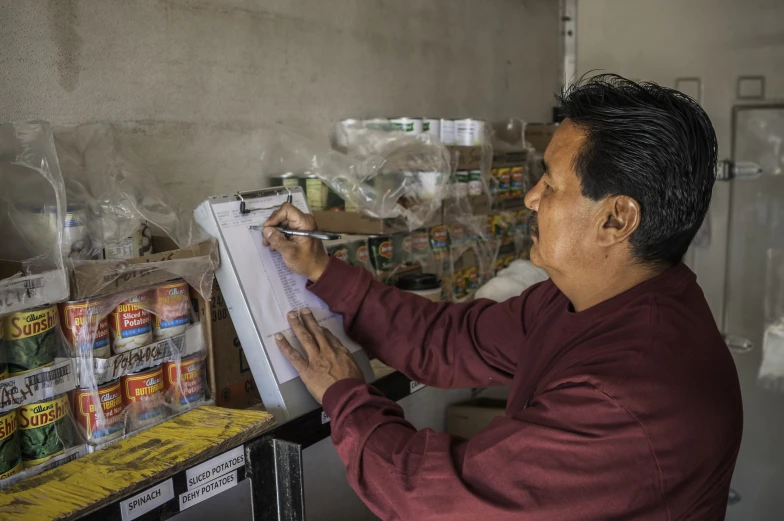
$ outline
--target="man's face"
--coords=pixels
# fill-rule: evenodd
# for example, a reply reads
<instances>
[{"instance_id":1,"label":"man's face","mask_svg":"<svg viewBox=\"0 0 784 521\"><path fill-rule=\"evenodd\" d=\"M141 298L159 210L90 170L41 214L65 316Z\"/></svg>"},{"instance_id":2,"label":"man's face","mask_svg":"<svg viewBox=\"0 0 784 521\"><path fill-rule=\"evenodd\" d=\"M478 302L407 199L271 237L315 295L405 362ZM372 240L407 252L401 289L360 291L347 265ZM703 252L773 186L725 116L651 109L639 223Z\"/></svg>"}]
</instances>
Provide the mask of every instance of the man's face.
<instances>
[{"instance_id":1,"label":"man's face","mask_svg":"<svg viewBox=\"0 0 784 521\"><path fill-rule=\"evenodd\" d=\"M584 133L567 119L558 127L544 155L544 176L525 196L525 205L535 212L531 221L531 234L534 242L529 256L533 264L546 270L552 276L556 274L577 275L586 267L601 261L602 250L597 245L597 228L601 220L601 210L598 203L583 196L581 192L581 184L575 172L575 159L585 139Z\"/></svg>"}]
</instances>

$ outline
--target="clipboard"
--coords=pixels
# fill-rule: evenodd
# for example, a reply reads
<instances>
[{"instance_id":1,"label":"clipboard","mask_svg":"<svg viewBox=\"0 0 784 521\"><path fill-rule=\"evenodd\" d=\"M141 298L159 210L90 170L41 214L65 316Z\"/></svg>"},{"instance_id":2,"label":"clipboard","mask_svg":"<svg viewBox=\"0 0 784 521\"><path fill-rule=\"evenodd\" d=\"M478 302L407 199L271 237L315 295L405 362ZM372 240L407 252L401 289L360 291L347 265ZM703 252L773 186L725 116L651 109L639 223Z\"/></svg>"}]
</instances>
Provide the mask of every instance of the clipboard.
<instances>
[{"instance_id":1,"label":"clipboard","mask_svg":"<svg viewBox=\"0 0 784 521\"><path fill-rule=\"evenodd\" d=\"M359 346L348 338L342 327L342 317L331 312L323 302L305 289L306 279L289 271L278 252L271 252L261 244L261 231L248 229L262 224L275 209L287 201L306 213L310 213L302 187L279 187L211 197L202 202L194 211L194 218L206 233L216 239L219 245L220 265L215 274L255 381L266 409L282 423L320 407L274 342L274 334L282 332L297 349L299 345L285 320L286 312L307 306L311 308L320 325L331 330L351 352L369 383L374 379L368 356Z\"/></svg>"}]
</instances>

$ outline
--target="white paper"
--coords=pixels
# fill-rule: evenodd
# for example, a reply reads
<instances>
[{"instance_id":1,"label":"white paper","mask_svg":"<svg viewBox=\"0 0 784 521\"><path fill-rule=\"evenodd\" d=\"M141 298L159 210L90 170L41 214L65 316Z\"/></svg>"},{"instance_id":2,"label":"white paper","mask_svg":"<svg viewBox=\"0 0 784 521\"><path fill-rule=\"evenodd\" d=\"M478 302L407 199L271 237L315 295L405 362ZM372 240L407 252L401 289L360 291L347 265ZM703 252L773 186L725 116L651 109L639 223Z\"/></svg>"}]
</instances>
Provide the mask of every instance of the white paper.
<instances>
[{"instance_id":1,"label":"white paper","mask_svg":"<svg viewBox=\"0 0 784 521\"><path fill-rule=\"evenodd\" d=\"M320 326L328 329L353 353L361 348L349 339L343 330L341 315L330 312L326 304L306 289L306 278L292 273L286 266L279 252L272 252L262 244L262 232L249 229L250 225L261 226L274 210L270 209L255 211L245 215L239 214L239 204L233 201L214 205L213 209L252 314L254 321L280 384L296 378L298 374L278 348L274 340L274 334L283 333L295 348L302 350L288 324L286 316L289 311L310 308ZM251 200L248 204L248 210L278 206L284 202L286 196L275 195ZM294 206L307 212L304 193L292 193Z\"/></svg>"}]
</instances>

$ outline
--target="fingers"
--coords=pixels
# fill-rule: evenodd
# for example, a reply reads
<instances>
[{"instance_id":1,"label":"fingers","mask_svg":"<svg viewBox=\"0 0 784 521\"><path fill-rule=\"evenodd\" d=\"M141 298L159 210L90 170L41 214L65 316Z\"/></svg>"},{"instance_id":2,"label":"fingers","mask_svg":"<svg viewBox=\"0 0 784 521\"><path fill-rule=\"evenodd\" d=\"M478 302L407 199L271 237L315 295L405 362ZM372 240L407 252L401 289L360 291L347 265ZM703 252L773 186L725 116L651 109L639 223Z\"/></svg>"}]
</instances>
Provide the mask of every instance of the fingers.
<instances>
[{"instance_id":1,"label":"fingers","mask_svg":"<svg viewBox=\"0 0 784 521\"><path fill-rule=\"evenodd\" d=\"M280 350L298 372L301 373L307 369L308 363L305 359L297 350L293 348L285 337L285 336L279 333L275 335L275 340Z\"/></svg>"},{"instance_id":2,"label":"fingers","mask_svg":"<svg viewBox=\"0 0 784 521\"><path fill-rule=\"evenodd\" d=\"M300 342L308 357L311 358L318 356L319 352L319 346L314 338L303 324L296 312L292 311L287 314L287 319L296 337Z\"/></svg>"},{"instance_id":3,"label":"fingers","mask_svg":"<svg viewBox=\"0 0 784 521\"><path fill-rule=\"evenodd\" d=\"M325 334L325 329L320 327L311 311L306 308L301 310L300 311L300 317L305 326L316 341L321 349L328 348L329 343Z\"/></svg>"},{"instance_id":4,"label":"fingers","mask_svg":"<svg viewBox=\"0 0 784 521\"><path fill-rule=\"evenodd\" d=\"M285 257L285 254L294 250L297 247L285 237L285 235L273 228L265 228L263 232L263 236L267 245L269 246L272 251L280 251Z\"/></svg>"},{"instance_id":5,"label":"fingers","mask_svg":"<svg viewBox=\"0 0 784 521\"><path fill-rule=\"evenodd\" d=\"M348 348L346 348L338 338L328 329L324 328L323 331L328 341L330 346L337 350L343 350L349 352Z\"/></svg>"},{"instance_id":6,"label":"fingers","mask_svg":"<svg viewBox=\"0 0 784 521\"><path fill-rule=\"evenodd\" d=\"M285 203L278 209L274 212L264 224L265 227L286 226L296 230L305 230L310 231L315 230L315 221L312 216L305 214L289 203Z\"/></svg>"}]
</instances>

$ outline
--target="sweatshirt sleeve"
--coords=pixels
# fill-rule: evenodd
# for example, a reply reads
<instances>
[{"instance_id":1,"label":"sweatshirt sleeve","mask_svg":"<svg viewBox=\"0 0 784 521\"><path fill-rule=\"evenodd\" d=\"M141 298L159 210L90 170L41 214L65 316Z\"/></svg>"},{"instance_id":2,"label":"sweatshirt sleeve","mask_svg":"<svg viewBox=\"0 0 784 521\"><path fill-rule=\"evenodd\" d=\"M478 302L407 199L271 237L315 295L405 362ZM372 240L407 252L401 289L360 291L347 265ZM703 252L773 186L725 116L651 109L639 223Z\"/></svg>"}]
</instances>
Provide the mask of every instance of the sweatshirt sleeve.
<instances>
[{"instance_id":1,"label":"sweatshirt sleeve","mask_svg":"<svg viewBox=\"0 0 784 521\"><path fill-rule=\"evenodd\" d=\"M420 519L453 521L486 519L494 521L560 521L565 519L644 520L667 520L668 516L661 492L659 475L644 432L629 414L606 395L587 385L577 385L543 393L515 418L498 417L486 428L469 440L425 429L417 432L404 418L400 407L360 380L342 380L330 387L323 398L324 411L331 417L332 440L346 468L349 483L371 510L384 521Z\"/></svg>"},{"instance_id":2,"label":"sweatshirt sleeve","mask_svg":"<svg viewBox=\"0 0 784 521\"><path fill-rule=\"evenodd\" d=\"M363 268L350 266L343 261L331 259L327 268L318 281L310 286L310 290L327 304L332 311L343 315L344 327L348 335L384 363L400 371L410 378L428 385L444 388L467 387L484 387L511 383L525 336L525 327L529 313L522 313L533 287L520 296L501 303L483 299L464 304L438 303L417 295L374 281L371 274Z\"/></svg>"}]
</instances>

